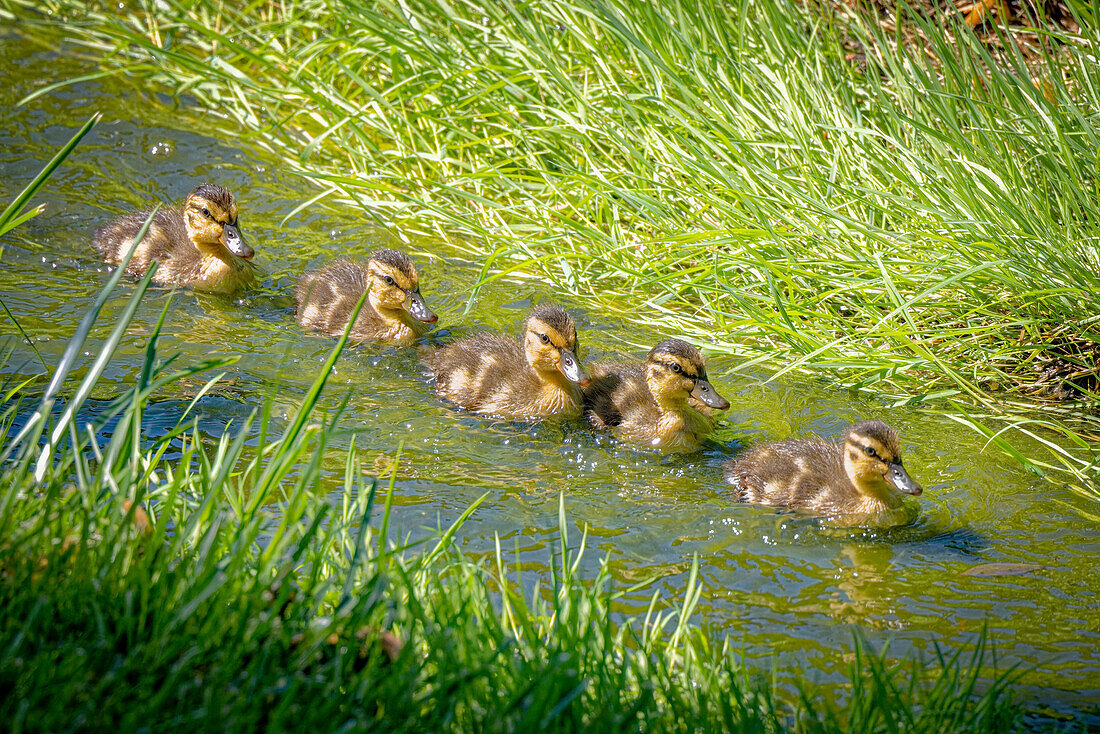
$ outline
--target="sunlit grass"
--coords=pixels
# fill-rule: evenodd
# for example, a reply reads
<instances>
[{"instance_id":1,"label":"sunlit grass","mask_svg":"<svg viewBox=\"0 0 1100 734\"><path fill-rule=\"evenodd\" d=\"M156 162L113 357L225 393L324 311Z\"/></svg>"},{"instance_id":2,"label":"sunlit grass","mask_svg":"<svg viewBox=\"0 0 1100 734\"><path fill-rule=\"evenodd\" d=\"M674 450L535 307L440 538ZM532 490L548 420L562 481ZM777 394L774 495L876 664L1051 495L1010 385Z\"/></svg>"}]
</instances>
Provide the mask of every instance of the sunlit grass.
<instances>
[{"instance_id":1,"label":"sunlit grass","mask_svg":"<svg viewBox=\"0 0 1100 734\"><path fill-rule=\"evenodd\" d=\"M965 27L943 29L916 17L930 41L925 49L892 44L876 24L781 0L727 4L610 2L500 3L291 2L237 7L204 0L194 4L130 4L125 11L87 9L83 3L45 2L71 35L103 57L105 69L167 85L228 120L209 124L273 152L319 186L317 201L352 203L405 239L437 238L489 263L486 278L517 271L539 274L597 308L663 327L775 371L812 371L896 403L927 404L984 433L1029 467L1094 493L1097 329L1096 178L1098 67L1086 44L1100 41L1087 25L1082 39L1043 33L1045 56L1028 60L1011 45L998 63ZM1077 402L1037 415L1028 392L1061 384L1041 377L1052 363L1084 389ZM844 37L868 48L864 67L845 60ZM7 0L8 11L32 25L42 19ZM1013 446L1052 444L1049 453L1024 456Z\"/></svg>"}]
</instances>

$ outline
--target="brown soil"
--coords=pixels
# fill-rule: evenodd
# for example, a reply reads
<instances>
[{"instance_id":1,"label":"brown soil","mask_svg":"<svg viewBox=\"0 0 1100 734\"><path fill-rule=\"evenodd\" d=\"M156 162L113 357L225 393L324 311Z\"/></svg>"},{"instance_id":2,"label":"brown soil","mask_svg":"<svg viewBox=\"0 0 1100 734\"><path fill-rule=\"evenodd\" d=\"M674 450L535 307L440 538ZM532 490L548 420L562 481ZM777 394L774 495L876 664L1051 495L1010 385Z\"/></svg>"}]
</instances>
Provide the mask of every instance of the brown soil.
<instances>
[{"instance_id":1,"label":"brown soil","mask_svg":"<svg viewBox=\"0 0 1100 734\"><path fill-rule=\"evenodd\" d=\"M1000 58L1006 51L1004 38L1006 31L1011 35L1029 63L1036 63L1043 57L1045 43L1049 53L1051 41L1035 29L1054 28L1076 36L1081 30L1066 4L1057 0L1046 2L1042 0L916 0L902 4L894 0L815 0L830 9L841 22L858 19L866 20L875 19L888 39L899 38L909 47L931 55L925 32L910 19L918 16L935 21L949 40L953 40L955 28L969 28L987 47L994 58ZM853 39L846 43L850 50L848 60L862 62L870 49L864 48L860 42ZM962 26L956 24L956 19L962 20Z\"/></svg>"},{"instance_id":2,"label":"brown soil","mask_svg":"<svg viewBox=\"0 0 1100 734\"><path fill-rule=\"evenodd\" d=\"M1068 325L1059 332L1048 336L1050 347L1046 348L1036 361L1033 368L1035 378L1029 379L1023 375L1019 376L1020 385L1025 391L1037 397L1056 400L1066 400L1089 399L1094 402L1100 394L1100 334L1080 333L1078 325Z\"/></svg>"}]
</instances>

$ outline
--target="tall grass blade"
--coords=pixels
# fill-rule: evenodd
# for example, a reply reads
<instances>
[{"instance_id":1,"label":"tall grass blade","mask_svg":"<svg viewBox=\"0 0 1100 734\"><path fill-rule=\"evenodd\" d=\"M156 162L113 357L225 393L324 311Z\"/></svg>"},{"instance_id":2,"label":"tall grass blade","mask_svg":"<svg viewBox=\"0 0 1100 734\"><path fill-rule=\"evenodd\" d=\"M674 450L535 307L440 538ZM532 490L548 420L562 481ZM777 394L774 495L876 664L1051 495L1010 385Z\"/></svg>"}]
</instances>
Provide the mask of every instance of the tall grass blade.
<instances>
[{"instance_id":1,"label":"tall grass blade","mask_svg":"<svg viewBox=\"0 0 1100 734\"><path fill-rule=\"evenodd\" d=\"M83 138L101 118L101 113L95 113L70 139L54 156L39 173L8 206L0 215L0 237L19 224L26 221L28 217L16 218L27 203L75 148Z\"/></svg>"}]
</instances>

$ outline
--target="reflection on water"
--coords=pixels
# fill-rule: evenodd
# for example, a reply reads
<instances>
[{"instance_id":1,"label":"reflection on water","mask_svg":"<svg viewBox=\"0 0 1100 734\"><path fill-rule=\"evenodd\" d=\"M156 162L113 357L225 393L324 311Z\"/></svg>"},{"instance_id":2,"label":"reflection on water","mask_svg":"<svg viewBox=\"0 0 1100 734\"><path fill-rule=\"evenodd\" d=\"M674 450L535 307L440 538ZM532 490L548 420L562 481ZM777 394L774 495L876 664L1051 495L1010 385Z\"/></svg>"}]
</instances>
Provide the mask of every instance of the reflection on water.
<instances>
[{"instance_id":1,"label":"reflection on water","mask_svg":"<svg viewBox=\"0 0 1100 734\"><path fill-rule=\"evenodd\" d=\"M1082 500L1024 472L999 455L983 453L983 439L931 413L895 408L809 380L767 381L767 371L739 372L736 359L711 358L707 373L732 404L706 451L687 459L648 454L576 425L518 423L474 418L436 401L415 351L360 344L349 349L337 366L322 407L332 411L350 394L347 412L323 466L336 492L353 435L366 469L383 473L396 463L395 533L416 537L451 522L485 492L489 498L463 528L459 541L470 554L489 553L497 539L529 568L546 567L557 531L559 495L565 495L571 525L590 534L585 569L592 574L604 558L623 585L655 577L665 599L674 605L685 587L693 557L698 557L703 594L698 614L716 633L729 635L749 659L776 660L811 679L829 680L845 667L855 631L898 654L970 645L987 624L1000 661L1030 669L1021 683L1052 708L1086 707L1100 695L1099 533L1071 507ZM134 105L134 93L87 82L54 92L23 108L13 103L39 85L43 68L61 80L85 72L76 62L34 50L12 36L0 36L0 58L12 70L0 95L0 197L9 201L96 106L106 116L42 193L48 212L4 239L0 294L49 364L56 364L73 329L107 277L90 246L90 233L113 215L157 201L180 200L198 181L213 180L233 189L263 277L259 290L235 299L184 292L151 291L105 378L106 388L129 386L140 368L147 337L165 306L170 312L161 342L162 354L182 353L180 364L240 355L223 382L194 408L202 432L215 437L271 399L276 422L294 411L334 341L300 332L289 293L298 274L339 256L363 257L395 239L370 227L368 216L354 209L308 208L282 224L283 217L316 192L244 143L191 132L207 123L169 107ZM887 531L843 530L816 519L731 502L720 467L745 444L816 433L839 438L848 424L872 415L899 428L911 473L926 488L916 523ZM488 327L516 333L532 302L557 295L533 283L498 283L483 290L468 317L461 316L480 267L435 242L412 244L426 300L440 315L440 339ZM612 357L628 342L653 344L670 334L629 327L572 304L587 361ZM193 393L161 395L150 407L143 425L151 439L172 430L203 382L196 378ZM962 575L970 567L989 562L1036 563L1045 567L1032 574L987 578ZM19 344L3 376L40 371L31 349ZM649 592L621 597L619 612L645 613ZM123 300L112 300L88 349L107 333Z\"/></svg>"}]
</instances>

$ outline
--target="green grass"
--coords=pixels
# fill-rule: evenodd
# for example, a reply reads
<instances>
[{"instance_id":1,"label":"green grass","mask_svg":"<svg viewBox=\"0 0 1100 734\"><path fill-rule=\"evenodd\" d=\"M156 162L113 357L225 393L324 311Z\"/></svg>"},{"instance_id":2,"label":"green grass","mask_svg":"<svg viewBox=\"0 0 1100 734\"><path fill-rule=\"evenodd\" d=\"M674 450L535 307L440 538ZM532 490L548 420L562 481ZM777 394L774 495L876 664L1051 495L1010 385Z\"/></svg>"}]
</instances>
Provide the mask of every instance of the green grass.
<instances>
[{"instance_id":1,"label":"green grass","mask_svg":"<svg viewBox=\"0 0 1100 734\"><path fill-rule=\"evenodd\" d=\"M676 608L659 601L659 588L644 619L614 614L617 596L646 586L616 590L606 566L592 579L578 573L586 541L569 541L564 499L560 507L560 543L551 552L546 576L532 582L500 547L483 559L464 556L451 541L480 500L451 526L419 543L402 543L388 530L393 488L368 476L353 447L346 455L343 486L334 495L321 479L321 462L340 415L314 415L328 376L347 343L347 333L338 341L294 415L276 425L269 404L219 437L202 433L190 410L220 378L211 376L173 428L158 438L142 433L144 410L162 392L224 368L232 358L182 366L160 356L156 345L170 305L150 335L140 376L118 399L92 410L85 402L125 333L156 267L143 278L109 329L94 364L79 377L71 371L124 271L122 263L76 329L47 386L9 376L0 387L0 640L0 718L11 731L152 730L598 731L1005 732L1020 727L1007 673L989 669L986 649L901 664L857 646L848 682L825 689L800 682L796 693L745 670L734 653L737 640L712 641L691 619L700 591L695 568ZM10 367L12 347L1 356Z\"/></svg>"},{"instance_id":2,"label":"green grass","mask_svg":"<svg viewBox=\"0 0 1100 734\"><path fill-rule=\"evenodd\" d=\"M1084 25L1082 40L1044 29L1040 55L1025 57L1008 37L999 61L965 28L916 18L908 20L929 38L927 48L892 43L874 22L784 0L720 3L579 0L550 3L295 1L274 5L213 2L134 4L125 13L68 2L34 3L56 13L48 22L15 0L0 4L27 29L61 26L115 74L165 85L225 119L210 118L210 128L270 151L317 184L318 195L302 207L354 205L408 240L440 239L486 263L485 282L519 271L541 276L597 309L662 327L776 372L809 371L894 402L930 406L977 430L1026 466L1096 497L1096 393L1098 265L1097 105L1100 71L1086 44L1100 42L1095 26ZM1059 375L1081 370L1079 402L1036 409L1029 392L1062 384L1039 379L1051 365ZM867 48L865 67L844 60L846 39Z\"/></svg>"}]
</instances>

